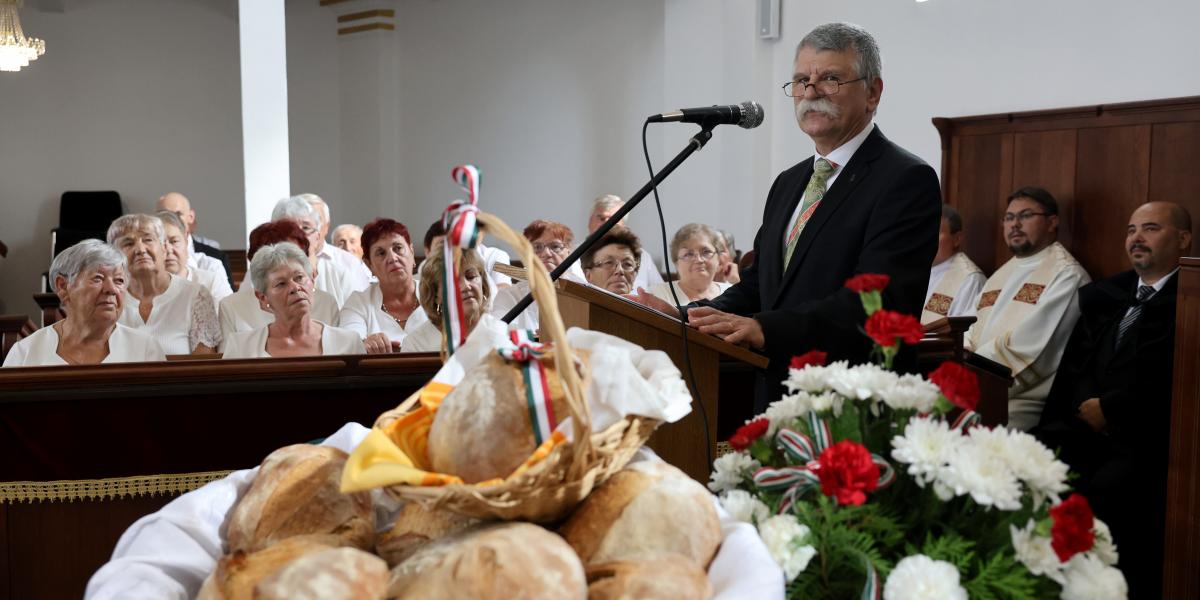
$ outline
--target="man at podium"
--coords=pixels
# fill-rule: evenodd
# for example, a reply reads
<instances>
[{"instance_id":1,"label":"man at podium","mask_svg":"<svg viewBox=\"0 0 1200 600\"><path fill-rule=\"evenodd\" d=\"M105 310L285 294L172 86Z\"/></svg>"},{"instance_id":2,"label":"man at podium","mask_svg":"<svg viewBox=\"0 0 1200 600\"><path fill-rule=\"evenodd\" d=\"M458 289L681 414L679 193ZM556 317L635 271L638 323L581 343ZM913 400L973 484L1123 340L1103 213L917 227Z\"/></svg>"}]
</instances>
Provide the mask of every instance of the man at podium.
<instances>
[{"instance_id":1,"label":"man at podium","mask_svg":"<svg viewBox=\"0 0 1200 600\"><path fill-rule=\"evenodd\" d=\"M940 193L936 174L928 164L888 140L872 121L883 91L879 51L874 38L863 28L843 22L818 26L801 40L797 50L792 78L782 88L793 99L799 128L814 141L816 154L778 175L769 193L761 225L754 241L755 261L741 276L741 281L716 298L686 305L690 325L736 344L764 352L771 360L757 387L755 412L780 396L790 357L815 348L828 352L830 360L865 361L870 349L869 339L859 330L866 317L857 295L842 285L857 273L887 273L892 280L883 293L885 308L919 316L937 243L940 217ZM639 289L637 301L669 314L678 314L679 310Z\"/></svg>"}]
</instances>

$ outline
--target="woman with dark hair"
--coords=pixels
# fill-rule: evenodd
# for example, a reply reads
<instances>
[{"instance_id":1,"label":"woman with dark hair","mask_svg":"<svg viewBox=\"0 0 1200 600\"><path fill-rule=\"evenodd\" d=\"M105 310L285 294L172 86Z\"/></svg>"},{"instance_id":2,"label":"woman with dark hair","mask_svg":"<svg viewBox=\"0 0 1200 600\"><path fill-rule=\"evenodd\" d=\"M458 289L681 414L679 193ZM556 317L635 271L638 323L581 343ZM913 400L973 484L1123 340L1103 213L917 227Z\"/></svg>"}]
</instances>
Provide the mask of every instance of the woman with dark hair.
<instances>
[{"instance_id":1,"label":"woman with dark hair","mask_svg":"<svg viewBox=\"0 0 1200 600\"><path fill-rule=\"evenodd\" d=\"M614 227L581 256L581 260L588 282L595 286L615 294L624 295L636 292L633 284L640 267L641 245L637 236L625 227Z\"/></svg>"},{"instance_id":2,"label":"woman with dark hair","mask_svg":"<svg viewBox=\"0 0 1200 600\"><path fill-rule=\"evenodd\" d=\"M530 223L522 233L529 240L535 253L548 271L552 271L572 253L573 233L569 227L561 223L539 219ZM491 314L498 318L502 318L521 300L531 291L527 281L521 281L509 287L499 290L493 303ZM511 329L539 330L539 313L536 301L513 320L509 325ZM578 262L572 268L563 274L564 278L585 282L582 270L577 268Z\"/></svg>"},{"instance_id":3,"label":"woman with dark hair","mask_svg":"<svg viewBox=\"0 0 1200 600\"><path fill-rule=\"evenodd\" d=\"M263 309L254 294L255 288L248 271L237 291L220 302L219 317L222 333L225 339L237 332L255 330L270 324L275 318L274 314ZM311 266L313 254L306 235L298 223L289 218L260 224L250 233L247 260L252 261L260 247L286 242L292 242L310 257L310 273L316 269ZM315 288L312 293L311 318L329 325L338 325L338 307L335 297L321 290Z\"/></svg>"},{"instance_id":4,"label":"woman with dark hair","mask_svg":"<svg viewBox=\"0 0 1200 600\"><path fill-rule=\"evenodd\" d=\"M379 218L366 225L362 232L363 261L378 281L366 289L350 295L339 314L339 326L356 332L363 340L368 352L387 352L400 351L407 334L428 320L417 296L417 287L414 276L414 254L408 229L405 225L392 219Z\"/></svg>"}]
</instances>

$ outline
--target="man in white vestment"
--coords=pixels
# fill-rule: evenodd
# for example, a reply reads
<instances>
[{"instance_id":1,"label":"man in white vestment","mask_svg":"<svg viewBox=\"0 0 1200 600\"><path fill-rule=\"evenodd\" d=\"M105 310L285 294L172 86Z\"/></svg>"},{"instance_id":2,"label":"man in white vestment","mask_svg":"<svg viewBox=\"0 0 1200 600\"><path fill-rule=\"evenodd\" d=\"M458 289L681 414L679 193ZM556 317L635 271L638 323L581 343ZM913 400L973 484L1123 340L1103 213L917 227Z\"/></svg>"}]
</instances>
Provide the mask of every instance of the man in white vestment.
<instances>
[{"instance_id":1,"label":"man in white vestment","mask_svg":"<svg viewBox=\"0 0 1200 600\"><path fill-rule=\"evenodd\" d=\"M351 288L350 293L366 289L373 280L373 276L360 257L326 242L330 227L330 211L326 202L316 194L306 193L298 195L307 201L316 209L320 216L319 233L316 249L318 259L322 264L331 263L336 263L345 274L344 280Z\"/></svg>"},{"instance_id":2,"label":"man in white vestment","mask_svg":"<svg viewBox=\"0 0 1200 600\"><path fill-rule=\"evenodd\" d=\"M1010 195L1003 221L1004 238L1014 256L985 282L976 310L978 321L967 331L964 343L969 350L1011 368L1014 383L1009 390L1009 427L1026 431L1037 424L1068 339L1079 316L1078 288L1091 281L1088 273L1057 240L1058 218L1057 202L1048 191L1035 187L1024 187Z\"/></svg>"},{"instance_id":3,"label":"man in white vestment","mask_svg":"<svg viewBox=\"0 0 1200 600\"><path fill-rule=\"evenodd\" d=\"M589 235L602 225L626 203L620 197L610 194L606 194L595 199L588 223ZM651 254L643 247L640 253L640 267L631 286L636 291L639 287L649 290L655 285L665 283ZM624 219L618 224L627 226ZM583 279L581 269L577 274Z\"/></svg>"},{"instance_id":4,"label":"man in white vestment","mask_svg":"<svg viewBox=\"0 0 1200 600\"><path fill-rule=\"evenodd\" d=\"M938 241L938 249L931 272L921 320L923 326L945 317L974 315L980 292L986 279L982 271L961 249L963 239L962 220L957 210L947 204L943 204L941 225Z\"/></svg>"}]
</instances>

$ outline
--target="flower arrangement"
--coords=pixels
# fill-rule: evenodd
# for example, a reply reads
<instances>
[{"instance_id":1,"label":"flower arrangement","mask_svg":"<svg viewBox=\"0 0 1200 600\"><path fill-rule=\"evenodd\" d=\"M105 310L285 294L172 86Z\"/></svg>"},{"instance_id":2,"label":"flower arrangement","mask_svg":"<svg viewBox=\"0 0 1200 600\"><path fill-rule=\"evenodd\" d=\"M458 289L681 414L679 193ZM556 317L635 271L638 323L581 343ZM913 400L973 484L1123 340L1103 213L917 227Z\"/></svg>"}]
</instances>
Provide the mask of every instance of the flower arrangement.
<instances>
[{"instance_id":1,"label":"flower arrangement","mask_svg":"<svg viewBox=\"0 0 1200 600\"><path fill-rule=\"evenodd\" d=\"M783 397L729 438L734 451L716 459L709 486L732 516L755 526L786 577L788 598L1015 598L1124 598L1128 588L1116 564L1118 556L1106 524L1094 518L1085 497L1068 493L1067 466L1030 434L1003 428L985 429L974 410L981 394L973 372L949 361L926 377L896 374L889 369L902 344L916 344L923 332L916 318L882 309L881 292L889 282L887 276L866 274L848 280L845 286L858 293L868 316L863 332L874 340L876 364L849 365L843 361L828 364L824 352L812 352L793 358Z\"/></svg>"}]
</instances>

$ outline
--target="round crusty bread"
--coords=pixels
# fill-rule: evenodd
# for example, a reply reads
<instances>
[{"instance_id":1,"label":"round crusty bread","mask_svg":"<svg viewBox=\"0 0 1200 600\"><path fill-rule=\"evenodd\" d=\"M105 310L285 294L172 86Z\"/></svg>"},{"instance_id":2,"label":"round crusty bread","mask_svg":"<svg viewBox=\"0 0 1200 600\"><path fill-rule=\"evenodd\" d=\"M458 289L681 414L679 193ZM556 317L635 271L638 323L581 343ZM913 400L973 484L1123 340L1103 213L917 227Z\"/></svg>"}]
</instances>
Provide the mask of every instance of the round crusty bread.
<instances>
[{"instance_id":1,"label":"round crusty bread","mask_svg":"<svg viewBox=\"0 0 1200 600\"><path fill-rule=\"evenodd\" d=\"M306 554L291 562L257 584L254 589L254 600L382 600L388 586L389 572L386 563L378 557L354 548L343 547Z\"/></svg>"},{"instance_id":2,"label":"round crusty bread","mask_svg":"<svg viewBox=\"0 0 1200 600\"><path fill-rule=\"evenodd\" d=\"M653 559L633 562L627 561L610 562L591 565L586 568L589 600L672 600L684 598L691 600L709 600L714 593L706 572L698 567L691 559L675 554L666 554Z\"/></svg>"},{"instance_id":3,"label":"round crusty bread","mask_svg":"<svg viewBox=\"0 0 1200 600\"><path fill-rule=\"evenodd\" d=\"M425 544L466 528L480 521L443 509L428 509L415 502L409 502L402 508L390 530L380 535L376 542L376 551L391 567L401 563L420 547Z\"/></svg>"},{"instance_id":4,"label":"round crusty bread","mask_svg":"<svg viewBox=\"0 0 1200 600\"><path fill-rule=\"evenodd\" d=\"M456 475L470 483L506 477L530 457L536 447L525 390L525 384L519 364L507 361L493 352L465 374L462 380L445 396L437 410L428 438L428 456L435 472ZM559 421L567 417L561 382L555 371L551 356L548 352L543 361L555 415Z\"/></svg>"},{"instance_id":5,"label":"round crusty bread","mask_svg":"<svg viewBox=\"0 0 1200 600\"><path fill-rule=\"evenodd\" d=\"M691 559L699 568L706 569L721 543L721 527L711 494L701 485L671 465L660 462L641 461L629 465L591 493L559 531L587 565L613 561L634 561L650 559L668 553L675 553Z\"/></svg>"},{"instance_id":6,"label":"round crusty bread","mask_svg":"<svg viewBox=\"0 0 1200 600\"><path fill-rule=\"evenodd\" d=\"M344 544L370 550L374 542L374 516L371 498L367 491L344 495L340 490L340 479L348 454L336 448L299 444L281 448L267 456L249 489L230 513L227 523L227 539L230 552L255 552L294 535L331 534L342 539Z\"/></svg>"},{"instance_id":7,"label":"round crusty bread","mask_svg":"<svg viewBox=\"0 0 1200 600\"><path fill-rule=\"evenodd\" d=\"M387 597L403 600L457 600L465 598L480 600L561 599L583 599L587 597L587 585L582 565L573 551L559 536L538 526L520 521L476 526L425 545L393 570Z\"/></svg>"},{"instance_id":8,"label":"round crusty bread","mask_svg":"<svg viewBox=\"0 0 1200 600\"><path fill-rule=\"evenodd\" d=\"M297 536L289 538L260 551L252 553L234 552L219 559L216 568L203 585L195 600L254 600L254 588L258 583L293 561L307 554L335 548L339 541L334 537L317 535L319 536Z\"/></svg>"}]
</instances>

